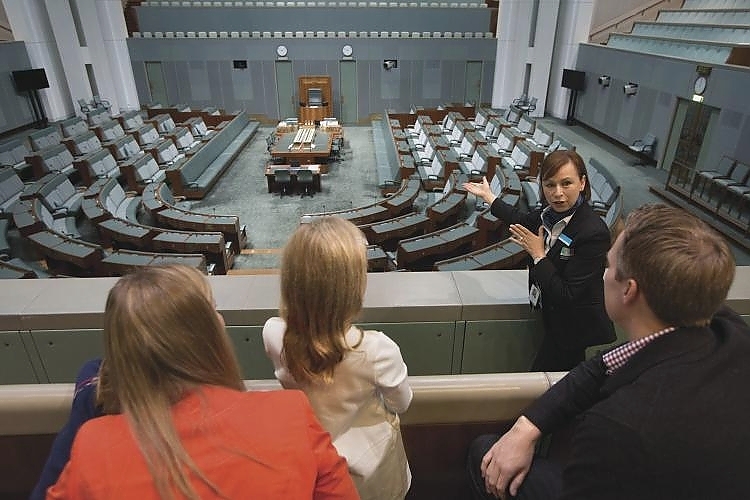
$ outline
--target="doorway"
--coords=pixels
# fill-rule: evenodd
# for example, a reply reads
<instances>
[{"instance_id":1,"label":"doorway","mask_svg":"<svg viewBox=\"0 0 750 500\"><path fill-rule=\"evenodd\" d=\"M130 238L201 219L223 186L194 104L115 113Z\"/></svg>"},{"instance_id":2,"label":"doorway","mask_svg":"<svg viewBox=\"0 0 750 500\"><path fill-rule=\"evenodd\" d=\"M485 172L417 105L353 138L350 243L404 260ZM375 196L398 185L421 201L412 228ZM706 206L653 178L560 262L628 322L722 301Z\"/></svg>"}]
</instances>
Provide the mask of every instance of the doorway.
<instances>
[{"instance_id":1,"label":"doorway","mask_svg":"<svg viewBox=\"0 0 750 500\"><path fill-rule=\"evenodd\" d=\"M161 63L162 62L145 62L146 77L147 79L152 104L159 103L166 106L169 101L167 95L166 85Z\"/></svg>"},{"instance_id":2,"label":"doorway","mask_svg":"<svg viewBox=\"0 0 750 500\"><path fill-rule=\"evenodd\" d=\"M480 105L482 76L482 61L467 61L466 65L465 82L465 94L464 103L471 103L476 107Z\"/></svg>"},{"instance_id":3,"label":"doorway","mask_svg":"<svg viewBox=\"0 0 750 500\"><path fill-rule=\"evenodd\" d=\"M297 102L295 102L294 93L295 87L292 74L292 65L291 61L276 61L275 66L276 77L277 99L279 116L279 120L291 117L297 117Z\"/></svg>"},{"instance_id":4,"label":"doorway","mask_svg":"<svg viewBox=\"0 0 750 500\"><path fill-rule=\"evenodd\" d=\"M719 115L719 109L708 106L701 103L683 99L678 99L677 107L675 113L669 138L665 152L664 165L669 165L668 186L684 192L689 192L693 177L697 167L704 168L708 148L703 148L704 144L710 144L709 138L716 125Z\"/></svg>"},{"instance_id":5,"label":"doorway","mask_svg":"<svg viewBox=\"0 0 750 500\"><path fill-rule=\"evenodd\" d=\"M344 124L353 124L358 121L357 104L357 86L356 65L356 61L342 61L340 63L340 121Z\"/></svg>"}]
</instances>

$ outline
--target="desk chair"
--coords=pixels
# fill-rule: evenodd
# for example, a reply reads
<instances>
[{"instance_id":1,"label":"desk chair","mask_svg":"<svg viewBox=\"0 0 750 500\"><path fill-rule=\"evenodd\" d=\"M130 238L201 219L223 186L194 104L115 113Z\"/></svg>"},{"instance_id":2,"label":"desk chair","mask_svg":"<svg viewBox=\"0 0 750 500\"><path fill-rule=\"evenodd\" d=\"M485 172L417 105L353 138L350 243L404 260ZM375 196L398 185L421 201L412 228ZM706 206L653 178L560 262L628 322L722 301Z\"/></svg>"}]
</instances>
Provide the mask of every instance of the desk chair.
<instances>
[{"instance_id":1,"label":"desk chair","mask_svg":"<svg viewBox=\"0 0 750 500\"><path fill-rule=\"evenodd\" d=\"M94 110L93 106L87 102L83 99L78 99L77 101L79 106L82 113L86 114Z\"/></svg>"},{"instance_id":2,"label":"desk chair","mask_svg":"<svg viewBox=\"0 0 750 500\"><path fill-rule=\"evenodd\" d=\"M484 176L484 174L479 170L471 169L468 178L469 183L470 182L479 182L481 183Z\"/></svg>"},{"instance_id":3,"label":"desk chair","mask_svg":"<svg viewBox=\"0 0 750 500\"><path fill-rule=\"evenodd\" d=\"M340 156L341 152L341 148L337 140L333 140L331 147L331 151L329 159L331 161L336 161Z\"/></svg>"},{"instance_id":4,"label":"desk chair","mask_svg":"<svg viewBox=\"0 0 750 500\"><path fill-rule=\"evenodd\" d=\"M101 98L100 97L99 95L93 95L93 104L95 109L105 109L109 112L111 105L109 101Z\"/></svg>"},{"instance_id":5,"label":"desk chair","mask_svg":"<svg viewBox=\"0 0 750 500\"><path fill-rule=\"evenodd\" d=\"M274 145L275 145L277 141L277 137L275 133L271 133L266 139L267 145L267 151L269 151L270 152L273 146Z\"/></svg>"},{"instance_id":6,"label":"desk chair","mask_svg":"<svg viewBox=\"0 0 750 500\"><path fill-rule=\"evenodd\" d=\"M513 100L512 104L518 108L523 112L527 114L531 113L536 109L536 105L538 101L537 97L530 97L523 95L521 97Z\"/></svg>"},{"instance_id":7,"label":"desk chair","mask_svg":"<svg viewBox=\"0 0 750 500\"><path fill-rule=\"evenodd\" d=\"M641 156L651 159L653 158L654 149L655 145L657 139L655 135L651 133L647 133L643 139L636 140L633 144L629 145L628 148ZM634 164L638 166L643 164L640 162L641 161L638 161Z\"/></svg>"},{"instance_id":8,"label":"desk chair","mask_svg":"<svg viewBox=\"0 0 750 500\"><path fill-rule=\"evenodd\" d=\"M313 183L313 172L309 169L299 169L297 172L297 181L302 189L301 198L308 194L311 198L314 196Z\"/></svg>"},{"instance_id":9,"label":"desk chair","mask_svg":"<svg viewBox=\"0 0 750 500\"><path fill-rule=\"evenodd\" d=\"M291 173L289 169L275 169L274 172L274 182L278 189L280 193L280 197L282 197L286 194L288 194L291 183Z\"/></svg>"}]
</instances>

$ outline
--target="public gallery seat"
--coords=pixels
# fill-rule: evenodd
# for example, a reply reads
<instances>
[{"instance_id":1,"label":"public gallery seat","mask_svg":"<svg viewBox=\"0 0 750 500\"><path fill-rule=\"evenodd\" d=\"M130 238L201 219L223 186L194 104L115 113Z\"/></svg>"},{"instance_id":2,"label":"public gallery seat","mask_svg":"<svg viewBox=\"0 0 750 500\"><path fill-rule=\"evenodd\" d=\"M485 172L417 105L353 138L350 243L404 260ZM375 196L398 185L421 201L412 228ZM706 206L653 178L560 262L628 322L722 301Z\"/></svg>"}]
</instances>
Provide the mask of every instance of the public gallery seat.
<instances>
[{"instance_id":1,"label":"public gallery seat","mask_svg":"<svg viewBox=\"0 0 750 500\"><path fill-rule=\"evenodd\" d=\"M94 107L84 99L78 99L77 102L80 108L80 111L84 114L86 114L94 110Z\"/></svg>"},{"instance_id":2,"label":"public gallery seat","mask_svg":"<svg viewBox=\"0 0 750 500\"><path fill-rule=\"evenodd\" d=\"M93 105L95 109L104 109L109 112L111 105L109 101L101 98L99 95L93 95Z\"/></svg>"},{"instance_id":3,"label":"public gallery seat","mask_svg":"<svg viewBox=\"0 0 750 500\"><path fill-rule=\"evenodd\" d=\"M301 198L308 194L311 198L314 196L313 183L313 172L309 169L302 168L297 171L297 181L302 191Z\"/></svg>"},{"instance_id":4,"label":"public gallery seat","mask_svg":"<svg viewBox=\"0 0 750 500\"><path fill-rule=\"evenodd\" d=\"M645 157L652 158L657 138L653 133L647 133L643 139L636 140L634 143L629 146L629 149Z\"/></svg>"},{"instance_id":5,"label":"public gallery seat","mask_svg":"<svg viewBox=\"0 0 750 500\"><path fill-rule=\"evenodd\" d=\"M288 193L291 185L291 173L289 169L275 169L274 172L274 182L280 193L281 198Z\"/></svg>"},{"instance_id":6,"label":"public gallery seat","mask_svg":"<svg viewBox=\"0 0 750 500\"><path fill-rule=\"evenodd\" d=\"M513 100L512 104L518 108L525 113L528 114L532 112L536 109L536 105L538 101L538 97L529 97L525 95L521 97Z\"/></svg>"}]
</instances>

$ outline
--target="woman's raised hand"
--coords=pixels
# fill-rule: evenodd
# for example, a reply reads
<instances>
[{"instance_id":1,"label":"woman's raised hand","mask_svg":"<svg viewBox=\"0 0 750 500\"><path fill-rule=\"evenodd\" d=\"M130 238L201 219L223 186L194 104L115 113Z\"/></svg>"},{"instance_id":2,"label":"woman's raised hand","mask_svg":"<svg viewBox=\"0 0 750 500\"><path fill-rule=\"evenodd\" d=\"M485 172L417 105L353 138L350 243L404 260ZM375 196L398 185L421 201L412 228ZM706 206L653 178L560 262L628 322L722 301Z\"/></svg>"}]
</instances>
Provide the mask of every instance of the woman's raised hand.
<instances>
[{"instance_id":1,"label":"woman's raised hand","mask_svg":"<svg viewBox=\"0 0 750 500\"><path fill-rule=\"evenodd\" d=\"M477 196L481 198L486 202L491 205L497 197L492 192L486 177L483 177L481 183L470 182L466 182L462 185L468 192Z\"/></svg>"},{"instance_id":2,"label":"woman's raised hand","mask_svg":"<svg viewBox=\"0 0 750 500\"><path fill-rule=\"evenodd\" d=\"M542 258L545 256L544 238L544 228L540 226L538 234L535 234L524 226L519 224L511 224L509 228L511 235L511 239L523 247L533 259Z\"/></svg>"}]
</instances>

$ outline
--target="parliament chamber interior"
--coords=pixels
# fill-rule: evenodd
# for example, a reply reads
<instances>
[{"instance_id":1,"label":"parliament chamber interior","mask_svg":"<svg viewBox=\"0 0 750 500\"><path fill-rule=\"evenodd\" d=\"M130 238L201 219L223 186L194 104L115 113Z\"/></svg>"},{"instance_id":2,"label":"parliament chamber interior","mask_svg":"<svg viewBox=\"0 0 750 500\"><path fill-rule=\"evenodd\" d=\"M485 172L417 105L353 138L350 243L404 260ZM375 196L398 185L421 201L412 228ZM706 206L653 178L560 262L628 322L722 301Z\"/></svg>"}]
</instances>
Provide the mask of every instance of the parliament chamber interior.
<instances>
[{"instance_id":1,"label":"parliament chamber interior","mask_svg":"<svg viewBox=\"0 0 750 500\"><path fill-rule=\"evenodd\" d=\"M614 235L629 211L646 202L665 202L695 213L728 239L739 267L727 302L750 323L750 96L750 2L746 0L677 0L621 2L472 0L468 2L396 1L114 1L28 2L4 0L1 23L8 34L0 49L0 179L0 462L0 498L26 498L70 409L73 379L82 362L102 355L101 335L105 296L118 277L138 267L179 263L200 269L210 281L249 389L279 389L260 337L264 321L278 312L280 250L295 227L309 219L333 215L353 221L368 239L368 286L359 326L380 330L396 341L408 367L415 398L401 422L413 479L408 498L465 498L464 460L468 443L478 434L506 430L521 411L563 374L527 372L542 338L541 317L529 308L525 251L510 239L508 227L461 184L486 177L495 195L525 210L541 203L537 172L547 153L574 149L584 158L592 190L591 204Z\"/></svg>"}]
</instances>

